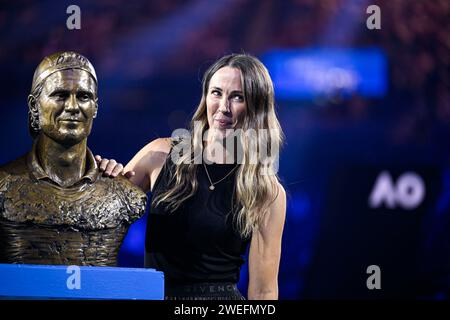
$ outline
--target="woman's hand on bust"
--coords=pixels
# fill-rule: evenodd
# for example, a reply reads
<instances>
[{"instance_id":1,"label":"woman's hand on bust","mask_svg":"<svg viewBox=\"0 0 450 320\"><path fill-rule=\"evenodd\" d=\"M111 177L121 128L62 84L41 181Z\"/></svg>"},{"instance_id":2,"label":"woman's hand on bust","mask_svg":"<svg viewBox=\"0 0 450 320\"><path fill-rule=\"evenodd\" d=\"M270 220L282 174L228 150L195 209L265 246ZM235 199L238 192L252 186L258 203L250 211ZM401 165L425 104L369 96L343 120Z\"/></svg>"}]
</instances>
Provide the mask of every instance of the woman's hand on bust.
<instances>
[{"instance_id":1,"label":"woman's hand on bust","mask_svg":"<svg viewBox=\"0 0 450 320\"><path fill-rule=\"evenodd\" d=\"M103 158L99 155L95 155L95 159L99 167L99 171L103 172L103 176L108 177L114 178L118 176L120 174L124 176L129 179L135 175L135 172L133 171L124 172L124 166L113 159L109 159Z\"/></svg>"}]
</instances>

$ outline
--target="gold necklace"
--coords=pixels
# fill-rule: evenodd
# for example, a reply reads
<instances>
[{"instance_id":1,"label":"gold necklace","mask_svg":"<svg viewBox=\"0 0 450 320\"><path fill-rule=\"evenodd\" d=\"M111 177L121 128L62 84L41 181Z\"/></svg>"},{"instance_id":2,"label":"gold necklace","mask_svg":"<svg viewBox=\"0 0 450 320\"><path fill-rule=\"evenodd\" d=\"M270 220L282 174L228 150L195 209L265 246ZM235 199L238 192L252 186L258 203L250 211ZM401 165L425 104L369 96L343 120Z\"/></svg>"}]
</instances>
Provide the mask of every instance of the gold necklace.
<instances>
[{"instance_id":1,"label":"gold necklace","mask_svg":"<svg viewBox=\"0 0 450 320\"><path fill-rule=\"evenodd\" d=\"M209 188L212 192L215 188L215 185L219 183L228 177L238 166L237 164L228 174L227 174L221 179L220 180L213 183L211 179L205 163L204 161L203 163L209 182L210 182L210 184Z\"/></svg>"}]
</instances>

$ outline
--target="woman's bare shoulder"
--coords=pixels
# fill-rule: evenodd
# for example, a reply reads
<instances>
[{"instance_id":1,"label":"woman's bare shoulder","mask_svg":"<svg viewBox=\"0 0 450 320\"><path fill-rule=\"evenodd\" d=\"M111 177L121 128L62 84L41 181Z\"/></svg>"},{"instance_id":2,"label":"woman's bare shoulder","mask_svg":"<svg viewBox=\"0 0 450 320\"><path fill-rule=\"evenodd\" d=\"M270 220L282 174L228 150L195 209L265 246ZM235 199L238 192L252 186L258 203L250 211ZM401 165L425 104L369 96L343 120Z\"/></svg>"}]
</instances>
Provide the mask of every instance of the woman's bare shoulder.
<instances>
[{"instance_id":1,"label":"woman's bare shoulder","mask_svg":"<svg viewBox=\"0 0 450 320\"><path fill-rule=\"evenodd\" d=\"M133 170L135 171L141 168L145 168L147 173L151 171L156 167L160 167L167 157L170 151L171 145L171 138L157 138L146 145L139 151L127 165L124 170L127 171Z\"/></svg>"},{"instance_id":2,"label":"woman's bare shoulder","mask_svg":"<svg viewBox=\"0 0 450 320\"><path fill-rule=\"evenodd\" d=\"M163 153L168 154L170 151L172 143L172 139L170 138L158 138L154 140L153 140L144 147L143 150L145 150L148 152L158 153L162 152Z\"/></svg>"},{"instance_id":3,"label":"woman's bare shoulder","mask_svg":"<svg viewBox=\"0 0 450 320\"><path fill-rule=\"evenodd\" d=\"M169 155L171 147L171 138L157 138L146 145L136 154L124 168L124 172L134 171L136 173L130 179L130 181L139 186L146 192L150 190L152 180L156 173L160 171Z\"/></svg>"}]
</instances>

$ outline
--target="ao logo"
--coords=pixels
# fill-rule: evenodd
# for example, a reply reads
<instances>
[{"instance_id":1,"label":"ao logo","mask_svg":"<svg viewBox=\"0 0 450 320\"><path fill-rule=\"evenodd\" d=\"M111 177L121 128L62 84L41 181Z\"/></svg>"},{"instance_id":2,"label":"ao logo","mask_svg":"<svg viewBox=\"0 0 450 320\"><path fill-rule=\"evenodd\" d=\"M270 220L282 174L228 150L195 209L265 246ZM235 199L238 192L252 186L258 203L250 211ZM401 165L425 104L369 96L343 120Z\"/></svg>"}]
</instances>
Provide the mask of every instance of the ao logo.
<instances>
[{"instance_id":1,"label":"ao logo","mask_svg":"<svg viewBox=\"0 0 450 320\"><path fill-rule=\"evenodd\" d=\"M399 206L406 210L412 210L418 207L422 202L425 196L425 186L424 182L420 176L413 172L406 172L399 177L396 184L389 173L390 172L384 171L379 174L369 198L369 204L370 208L377 208L384 205L389 209L393 209Z\"/></svg>"}]
</instances>

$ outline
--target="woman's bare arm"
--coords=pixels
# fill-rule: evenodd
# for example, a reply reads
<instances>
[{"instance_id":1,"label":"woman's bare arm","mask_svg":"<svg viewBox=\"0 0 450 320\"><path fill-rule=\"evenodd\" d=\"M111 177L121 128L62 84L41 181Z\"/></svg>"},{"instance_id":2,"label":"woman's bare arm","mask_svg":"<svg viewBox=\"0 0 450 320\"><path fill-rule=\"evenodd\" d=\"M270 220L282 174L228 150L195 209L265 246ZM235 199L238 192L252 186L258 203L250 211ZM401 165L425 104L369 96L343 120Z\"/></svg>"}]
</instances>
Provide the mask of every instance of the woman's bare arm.
<instances>
[{"instance_id":1,"label":"woman's bare arm","mask_svg":"<svg viewBox=\"0 0 450 320\"><path fill-rule=\"evenodd\" d=\"M281 247L282 235L285 221L286 211L286 194L284 189L279 183L279 191L277 197L270 207L264 223L252 236L249 255L249 275L248 298L253 300L278 299L278 275L281 252Z\"/></svg>"}]
</instances>

